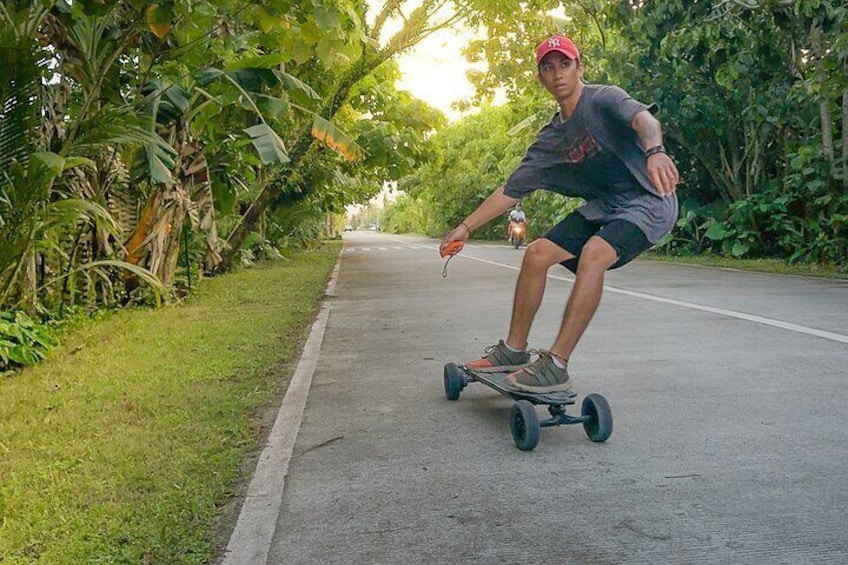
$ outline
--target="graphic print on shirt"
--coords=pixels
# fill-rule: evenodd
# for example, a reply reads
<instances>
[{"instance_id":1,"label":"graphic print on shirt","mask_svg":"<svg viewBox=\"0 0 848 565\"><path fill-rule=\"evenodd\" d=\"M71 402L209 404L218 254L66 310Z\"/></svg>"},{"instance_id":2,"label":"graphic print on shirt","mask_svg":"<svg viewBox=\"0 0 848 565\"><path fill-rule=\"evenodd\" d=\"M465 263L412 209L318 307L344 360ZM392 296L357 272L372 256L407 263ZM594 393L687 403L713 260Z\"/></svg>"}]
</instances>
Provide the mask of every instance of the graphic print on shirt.
<instances>
[{"instance_id":1,"label":"graphic print on shirt","mask_svg":"<svg viewBox=\"0 0 848 565\"><path fill-rule=\"evenodd\" d=\"M600 153L602 149L589 132L587 128L584 127L577 131L575 135L568 140L569 144L559 149L559 156L562 160L561 163L577 164Z\"/></svg>"}]
</instances>

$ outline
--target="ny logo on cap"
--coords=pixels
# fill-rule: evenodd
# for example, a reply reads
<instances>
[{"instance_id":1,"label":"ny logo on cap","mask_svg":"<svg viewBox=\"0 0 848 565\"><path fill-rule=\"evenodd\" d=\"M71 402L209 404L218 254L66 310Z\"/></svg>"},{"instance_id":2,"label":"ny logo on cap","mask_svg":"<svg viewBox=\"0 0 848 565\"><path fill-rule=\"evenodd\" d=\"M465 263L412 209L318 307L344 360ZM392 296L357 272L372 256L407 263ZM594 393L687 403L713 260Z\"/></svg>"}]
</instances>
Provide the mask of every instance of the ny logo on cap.
<instances>
[{"instance_id":1,"label":"ny logo on cap","mask_svg":"<svg viewBox=\"0 0 848 565\"><path fill-rule=\"evenodd\" d=\"M550 38L548 41L549 47L558 47L560 46L560 42L559 38Z\"/></svg>"}]
</instances>

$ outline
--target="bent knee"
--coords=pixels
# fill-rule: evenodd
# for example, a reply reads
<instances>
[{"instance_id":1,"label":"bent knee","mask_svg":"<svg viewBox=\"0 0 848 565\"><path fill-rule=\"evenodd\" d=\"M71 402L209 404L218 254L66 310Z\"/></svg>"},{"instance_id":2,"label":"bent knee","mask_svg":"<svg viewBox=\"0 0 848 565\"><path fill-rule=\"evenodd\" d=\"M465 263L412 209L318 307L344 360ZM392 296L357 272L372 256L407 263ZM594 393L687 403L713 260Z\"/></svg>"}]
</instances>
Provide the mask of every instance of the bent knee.
<instances>
[{"instance_id":1,"label":"bent knee","mask_svg":"<svg viewBox=\"0 0 848 565\"><path fill-rule=\"evenodd\" d=\"M575 257L573 255L548 239L540 238L527 245L524 255L523 262L524 265L544 268L548 268L554 265Z\"/></svg>"},{"instance_id":2,"label":"bent knee","mask_svg":"<svg viewBox=\"0 0 848 565\"><path fill-rule=\"evenodd\" d=\"M596 236L592 238L582 247L579 264L584 267L601 269L605 270L615 264L618 259L618 253L615 248L602 238Z\"/></svg>"}]
</instances>

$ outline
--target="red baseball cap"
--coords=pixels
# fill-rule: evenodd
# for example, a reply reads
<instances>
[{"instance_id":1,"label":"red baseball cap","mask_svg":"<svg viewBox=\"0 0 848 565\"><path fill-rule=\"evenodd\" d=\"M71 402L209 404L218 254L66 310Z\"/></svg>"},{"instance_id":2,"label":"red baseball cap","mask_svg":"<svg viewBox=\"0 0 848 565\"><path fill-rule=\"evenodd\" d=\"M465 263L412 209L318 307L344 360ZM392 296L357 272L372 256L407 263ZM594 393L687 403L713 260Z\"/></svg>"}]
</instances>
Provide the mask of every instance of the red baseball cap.
<instances>
[{"instance_id":1,"label":"red baseball cap","mask_svg":"<svg viewBox=\"0 0 848 565\"><path fill-rule=\"evenodd\" d=\"M580 57L579 51L573 41L564 35L553 35L540 43L536 49L536 64L540 64L541 60L549 53L554 51L559 52L571 59L578 60Z\"/></svg>"}]
</instances>

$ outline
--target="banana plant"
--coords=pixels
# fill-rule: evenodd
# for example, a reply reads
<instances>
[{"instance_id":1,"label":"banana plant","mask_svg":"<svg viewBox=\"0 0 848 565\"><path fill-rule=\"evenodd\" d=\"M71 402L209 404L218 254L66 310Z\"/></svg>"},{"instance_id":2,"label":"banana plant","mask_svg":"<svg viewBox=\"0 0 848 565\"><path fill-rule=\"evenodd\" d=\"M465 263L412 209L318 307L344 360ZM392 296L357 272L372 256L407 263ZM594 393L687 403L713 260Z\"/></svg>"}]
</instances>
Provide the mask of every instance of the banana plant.
<instances>
[{"instance_id":1,"label":"banana plant","mask_svg":"<svg viewBox=\"0 0 848 565\"><path fill-rule=\"evenodd\" d=\"M79 270L104 269L106 265L87 266L99 257L88 257L79 248L85 239L90 250L93 238L80 237L86 232L102 235L104 239L117 239L118 226L105 207L105 198L97 200L90 189L75 190L73 181L96 177L99 168L96 155L106 149L116 156L112 148L118 144L151 141L142 130L123 119L133 113L129 109L97 108L91 104L92 110L72 121L75 135L50 136L47 131L67 133L63 126L69 119L59 104L48 109L45 105L51 91L60 89L61 85L46 81L51 53L43 49L35 38L22 35L12 25L0 28L0 100L3 104L0 114L0 238L4 243L0 248L0 305L24 307L32 313L41 307L40 299L49 294L65 301L67 291L73 292L75 287L68 279ZM60 115L58 128L51 130L49 116L54 111ZM65 285L61 292L55 292L55 284ZM46 26L50 13L41 20ZM2 14L10 14L7 3Z\"/></svg>"},{"instance_id":2,"label":"banana plant","mask_svg":"<svg viewBox=\"0 0 848 565\"><path fill-rule=\"evenodd\" d=\"M283 138L275 131L274 124L293 109L312 114L314 134L339 153L353 158L359 149L353 141L337 127L303 107L291 102L287 92L294 90L311 99L321 98L311 87L282 70L279 56L247 57L223 69L206 67L182 84L175 79L156 79L145 88L147 109L152 131L166 140L178 154L172 166L166 170L158 155L149 151L139 154L140 178L153 186L135 231L127 244L128 261L146 265L167 284L172 280L175 271L183 224L187 215L192 219L192 227L197 231L201 216L209 218L212 213L211 178L202 141L213 135L234 135L240 130L253 147L263 167L274 167L289 162L288 152ZM207 248L205 269L212 271L220 260L221 243L217 240L217 229L213 218L204 227ZM232 131L219 131L221 118L225 111L232 116L225 121ZM226 186L237 186L233 178ZM246 128L235 124L254 123ZM207 119L214 114L216 120Z\"/></svg>"},{"instance_id":3,"label":"banana plant","mask_svg":"<svg viewBox=\"0 0 848 565\"><path fill-rule=\"evenodd\" d=\"M207 68L201 71L198 77L198 86L203 87L216 80L229 84L240 94L239 102L250 109L259 123L245 129L264 164L284 164L290 161L284 142L269 123L293 109L307 115L312 119L312 135L327 146L352 161L361 150L351 138L335 125L307 107L292 102L286 94L292 91L301 93L311 100L320 101L321 97L314 89L296 77L282 70L285 57L281 55L265 55L245 58L224 69Z\"/></svg>"},{"instance_id":4,"label":"banana plant","mask_svg":"<svg viewBox=\"0 0 848 565\"><path fill-rule=\"evenodd\" d=\"M71 170L81 167L94 167L94 162L84 158L66 158L52 152L33 152L27 156L26 164L16 161L11 162L0 180L0 209L6 219L0 227L0 237L5 242L0 253L0 303L10 307L34 310L37 305L37 293L50 287L68 277L72 273L107 267L136 268L121 262L90 261L74 268L68 268L65 274L44 278L39 288L36 276L36 263L44 264L51 256L71 266L74 249L67 249L67 235L78 229L81 224L95 223L114 235L119 234L119 228L107 211L97 203L79 198L61 198L54 188L57 182ZM146 282L150 283L158 299L162 287L149 273L144 273Z\"/></svg>"}]
</instances>

